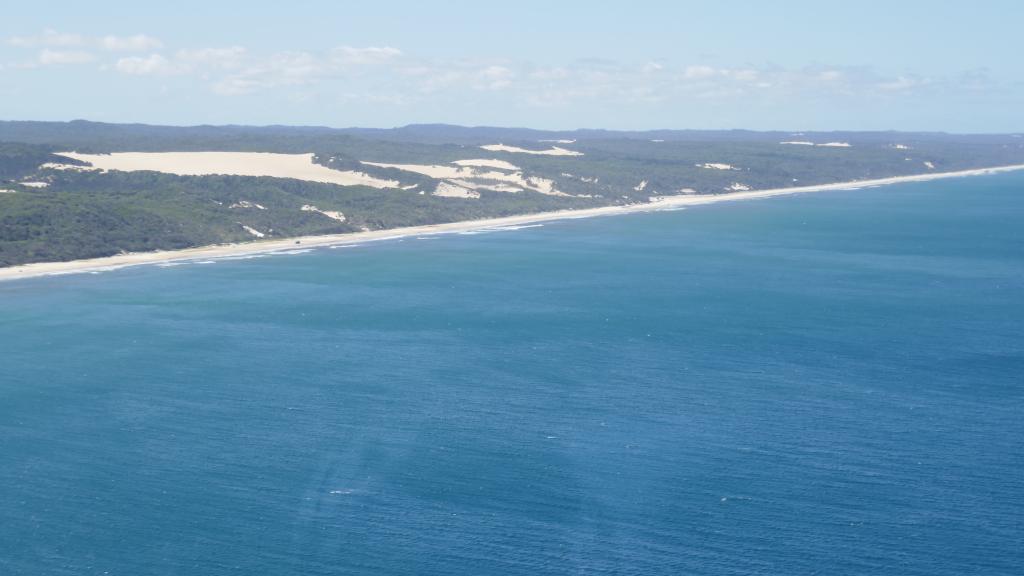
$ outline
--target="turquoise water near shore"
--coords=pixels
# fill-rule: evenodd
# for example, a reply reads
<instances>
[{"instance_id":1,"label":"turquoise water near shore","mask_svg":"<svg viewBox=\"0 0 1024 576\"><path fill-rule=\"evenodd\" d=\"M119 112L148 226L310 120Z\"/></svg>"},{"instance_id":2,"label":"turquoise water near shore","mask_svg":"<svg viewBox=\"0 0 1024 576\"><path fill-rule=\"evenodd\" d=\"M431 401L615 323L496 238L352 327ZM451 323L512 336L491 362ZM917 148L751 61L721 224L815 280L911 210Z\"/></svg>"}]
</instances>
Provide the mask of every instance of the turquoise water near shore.
<instances>
[{"instance_id":1,"label":"turquoise water near shore","mask_svg":"<svg viewBox=\"0 0 1024 576\"><path fill-rule=\"evenodd\" d=\"M9 575L158 574L222 575L435 574L1021 574L1024 565L1024 175L1007 174L697 207L682 211L563 221L512 231L439 236L293 254L0 283L0 573Z\"/></svg>"}]
</instances>

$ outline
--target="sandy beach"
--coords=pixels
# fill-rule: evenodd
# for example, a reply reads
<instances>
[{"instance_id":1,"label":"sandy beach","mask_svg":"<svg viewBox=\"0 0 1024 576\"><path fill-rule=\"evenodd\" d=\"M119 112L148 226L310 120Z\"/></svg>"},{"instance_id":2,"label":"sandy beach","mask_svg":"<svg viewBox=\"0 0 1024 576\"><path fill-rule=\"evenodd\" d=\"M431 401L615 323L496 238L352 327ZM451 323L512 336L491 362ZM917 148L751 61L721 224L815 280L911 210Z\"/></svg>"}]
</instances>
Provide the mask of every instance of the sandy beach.
<instances>
[{"instance_id":1,"label":"sandy beach","mask_svg":"<svg viewBox=\"0 0 1024 576\"><path fill-rule=\"evenodd\" d=\"M725 202L759 199L805 193L855 189L908 182L918 182L949 178L974 176L1024 170L1024 164L961 171L924 174L799 187L748 191L716 195L684 195L663 197L651 203L538 213L507 217L334 235L311 236L199 247L181 250L122 254L108 257L62 262L35 263L4 268L0 268L0 280L14 280L42 276L104 271L133 266L181 261L206 260L291 250L341 245L352 245L366 242L425 235L452 233L525 225L565 219L594 217L653 211Z\"/></svg>"}]
</instances>

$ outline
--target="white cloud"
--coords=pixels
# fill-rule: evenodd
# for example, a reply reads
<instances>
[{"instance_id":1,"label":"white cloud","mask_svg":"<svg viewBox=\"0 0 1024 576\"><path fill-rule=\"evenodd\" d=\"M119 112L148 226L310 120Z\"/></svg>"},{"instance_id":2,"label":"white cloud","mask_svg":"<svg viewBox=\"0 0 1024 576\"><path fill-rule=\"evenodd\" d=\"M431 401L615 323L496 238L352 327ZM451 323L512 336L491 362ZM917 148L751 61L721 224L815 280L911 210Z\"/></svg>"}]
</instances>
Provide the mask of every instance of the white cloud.
<instances>
[{"instance_id":1,"label":"white cloud","mask_svg":"<svg viewBox=\"0 0 1024 576\"><path fill-rule=\"evenodd\" d=\"M464 101L466 90L491 93L485 97L503 105L565 107L588 101L602 106L647 105L660 102L733 101L768 103L801 98L906 98L940 90L989 90L992 83L984 72L969 80L924 78L912 74L886 75L865 67L819 65L789 69L773 65L735 65L677 62L649 59L627 62L593 59L539 66L523 62L493 59L452 59L430 60L409 55L392 46L341 46L322 52L253 53L241 46L184 48L174 51L156 52L163 44L156 38L142 34L123 36L86 36L46 30L39 35L8 37L7 44L19 47L35 47L38 53L20 61L5 62L7 70L55 65L97 63L99 68L139 77L176 75L191 78L219 95L241 95L276 89L291 98L349 99L370 102Z\"/></svg>"},{"instance_id":2,"label":"white cloud","mask_svg":"<svg viewBox=\"0 0 1024 576\"><path fill-rule=\"evenodd\" d=\"M738 81L745 82L753 82L759 79L760 74L757 70L749 69L737 69L735 70L729 70L723 71L726 75Z\"/></svg>"},{"instance_id":3,"label":"white cloud","mask_svg":"<svg viewBox=\"0 0 1024 576\"><path fill-rule=\"evenodd\" d=\"M494 65L486 67L479 71L478 76L478 82L476 86L478 89L495 90L499 90L510 86L515 75L512 70L504 66Z\"/></svg>"},{"instance_id":4,"label":"white cloud","mask_svg":"<svg viewBox=\"0 0 1024 576\"><path fill-rule=\"evenodd\" d=\"M371 47L359 48L348 46L341 46L333 50L331 54L334 61L342 64L361 65L367 65L384 63L392 60L402 55L402 53L399 49L387 46L383 47Z\"/></svg>"},{"instance_id":5,"label":"white cloud","mask_svg":"<svg viewBox=\"0 0 1024 576\"><path fill-rule=\"evenodd\" d=\"M191 50L180 50L170 57L155 53L145 56L129 56L119 58L113 67L118 72L136 76L159 75L179 75L200 72L205 77L211 72L236 70L243 65L247 51L241 47L230 47L228 48L207 48Z\"/></svg>"},{"instance_id":6,"label":"white cloud","mask_svg":"<svg viewBox=\"0 0 1024 576\"><path fill-rule=\"evenodd\" d=\"M362 47L342 46L318 55L307 52L283 52L275 54L262 61L251 57L242 47L179 52L178 59L183 62L203 62L207 65L231 71L228 75L214 82L212 88L215 93L222 95L244 95L264 90L312 84L321 80L357 75L363 79L368 74L375 74L375 66L391 62L402 56L400 49L389 47ZM399 70L389 66L387 74L409 74L409 69ZM495 78L490 81L501 83L501 79ZM382 99L389 99L392 95L385 94Z\"/></svg>"},{"instance_id":7,"label":"white cloud","mask_svg":"<svg viewBox=\"0 0 1024 576\"><path fill-rule=\"evenodd\" d=\"M718 74L718 71L712 67L704 65L692 65L686 67L684 71L683 76L688 79L700 79L713 77Z\"/></svg>"},{"instance_id":8,"label":"white cloud","mask_svg":"<svg viewBox=\"0 0 1024 576\"><path fill-rule=\"evenodd\" d=\"M231 96L248 94L256 91L262 86L255 80L249 79L243 76L236 76L223 79L213 85L212 89L214 93L225 96Z\"/></svg>"},{"instance_id":9,"label":"white cloud","mask_svg":"<svg viewBox=\"0 0 1024 576\"><path fill-rule=\"evenodd\" d=\"M15 36L7 38L7 43L13 46L28 48L44 46L53 47L72 47L81 46L86 43L86 38L77 34L63 34L47 28L42 34L35 36Z\"/></svg>"},{"instance_id":10,"label":"white cloud","mask_svg":"<svg viewBox=\"0 0 1024 576\"><path fill-rule=\"evenodd\" d=\"M903 76L896 77L897 78L880 82L877 86L881 91L892 92L906 91L918 86L920 82L914 79Z\"/></svg>"},{"instance_id":11,"label":"white cloud","mask_svg":"<svg viewBox=\"0 0 1024 576\"><path fill-rule=\"evenodd\" d=\"M446 71L440 70L435 70L425 76L424 80L417 85L417 89L420 93L427 94L441 92L450 88L461 85L465 80L465 75L462 71L456 70L450 70Z\"/></svg>"},{"instance_id":12,"label":"white cloud","mask_svg":"<svg viewBox=\"0 0 1024 576\"><path fill-rule=\"evenodd\" d=\"M152 54L145 57L134 56L119 58L115 66L116 70L123 73L131 75L166 75L178 72L178 69L166 58L159 54Z\"/></svg>"},{"instance_id":13,"label":"white cloud","mask_svg":"<svg viewBox=\"0 0 1024 576\"><path fill-rule=\"evenodd\" d=\"M190 50L180 50L175 54L175 58L179 63L192 67L207 67L227 70L237 68L242 65L247 54L246 48L238 46L223 48L206 48Z\"/></svg>"},{"instance_id":14,"label":"white cloud","mask_svg":"<svg viewBox=\"0 0 1024 576\"><path fill-rule=\"evenodd\" d=\"M215 93L223 95L241 95L275 87L301 85L311 82L316 75L322 71L321 65L313 55L305 52L285 52L274 55L265 63L246 68L219 81L212 87Z\"/></svg>"},{"instance_id":15,"label":"white cloud","mask_svg":"<svg viewBox=\"0 0 1024 576\"><path fill-rule=\"evenodd\" d=\"M138 52L160 48L163 44L156 38L142 34L127 36L108 35L100 37L87 36L79 34L61 33L51 29L46 29L41 34L33 36L14 36L7 39L9 45L24 48L71 48L100 49L109 51L132 52Z\"/></svg>"},{"instance_id":16,"label":"white cloud","mask_svg":"<svg viewBox=\"0 0 1024 576\"><path fill-rule=\"evenodd\" d=\"M139 52L161 48L163 43L156 38L142 34L121 37L110 35L105 36L98 41L103 49L110 51L131 52Z\"/></svg>"},{"instance_id":17,"label":"white cloud","mask_svg":"<svg viewBox=\"0 0 1024 576\"><path fill-rule=\"evenodd\" d=\"M95 60L95 56L89 52L77 50L58 50L44 49L38 53L38 64L45 66L52 65L81 64L92 62Z\"/></svg>"}]
</instances>

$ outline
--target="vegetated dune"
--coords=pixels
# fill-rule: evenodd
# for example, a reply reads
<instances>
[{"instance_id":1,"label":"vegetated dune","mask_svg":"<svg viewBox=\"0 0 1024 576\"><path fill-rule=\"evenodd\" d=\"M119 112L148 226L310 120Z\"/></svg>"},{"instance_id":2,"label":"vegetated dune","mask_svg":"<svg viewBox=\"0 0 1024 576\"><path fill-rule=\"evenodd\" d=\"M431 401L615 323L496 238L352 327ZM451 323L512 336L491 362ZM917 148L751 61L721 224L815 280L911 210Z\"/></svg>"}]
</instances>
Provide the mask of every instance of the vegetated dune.
<instances>
[{"instance_id":1,"label":"vegetated dune","mask_svg":"<svg viewBox=\"0 0 1024 576\"><path fill-rule=\"evenodd\" d=\"M85 154L74 152L60 152L60 156L91 163L94 169L124 171L152 171L180 175L224 175L286 178L347 186L363 185L378 188L397 188L400 182L376 178L363 172L335 170L312 162L314 154L291 154L252 152L120 152L108 154Z\"/></svg>"},{"instance_id":2,"label":"vegetated dune","mask_svg":"<svg viewBox=\"0 0 1024 576\"><path fill-rule=\"evenodd\" d=\"M503 192L520 192L525 189L548 195L568 196L557 189L553 180L536 176L527 177L513 164L496 160L462 160L453 162L457 166L447 165L394 164L374 162L361 162L366 165L384 168L392 168L424 175L432 178L447 180L448 185L473 190L482 189ZM455 193L451 186L437 188L435 195L453 197Z\"/></svg>"}]
</instances>

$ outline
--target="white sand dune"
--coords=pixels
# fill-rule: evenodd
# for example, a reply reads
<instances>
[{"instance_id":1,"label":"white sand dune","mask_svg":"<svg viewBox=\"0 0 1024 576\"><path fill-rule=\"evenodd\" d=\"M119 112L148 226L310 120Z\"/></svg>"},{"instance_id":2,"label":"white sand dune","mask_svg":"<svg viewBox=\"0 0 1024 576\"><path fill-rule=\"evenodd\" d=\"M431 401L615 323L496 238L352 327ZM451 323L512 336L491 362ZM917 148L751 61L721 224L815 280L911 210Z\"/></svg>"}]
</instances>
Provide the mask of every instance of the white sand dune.
<instances>
[{"instance_id":1,"label":"white sand dune","mask_svg":"<svg viewBox=\"0 0 1024 576\"><path fill-rule=\"evenodd\" d=\"M502 144L492 144L490 145L483 145L479 147L489 151L499 151L538 155L565 156L583 156L584 154L580 152L565 149L557 146L553 146L549 149L545 150L531 150L513 146L509 146Z\"/></svg>"},{"instance_id":2,"label":"white sand dune","mask_svg":"<svg viewBox=\"0 0 1024 576\"><path fill-rule=\"evenodd\" d=\"M377 167L392 168L424 175L434 178L448 180L457 187L473 190L484 189L502 192L518 192L526 189L549 195L568 196L556 189L553 180L534 176L526 177L520 172L507 173L495 170L486 171L469 166L398 164L365 162L363 164ZM453 197L451 193L439 194L434 195Z\"/></svg>"},{"instance_id":3,"label":"white sand dune","mask_svg":"<svg viewBox=\"0 0 1024 576\"><path fill-rule=\"evenodd\" d=\"M474 170L470 167L443 165L398 164L363 161L360 163L370 166L385 168L391 168L424 175L434 179L457 178L472 178L478 171ZM494 174L505 176L504 174L496 171Z\"/></svg>"},{"instance_id":4,"label":"white sand dune","mask_svg":"<svg viewBox=\"0 0 1024 576\"><path fill-rule=\"evenodd\" d=\"M400 182L380 179L361 172L335 170L313 163L313 153L290 154L243 152L123 152L107 154L85 154L74 152L63 152L58 155L90 163L95 169L131 172L136 171L152 171L180 175L224 175L286 178L347 186L363 185L378 188L397 188Z\"/></svg>"},{"instance_id":5,"label":"white sand dune","mask_svg":"<svg viewBox=\"0 0 1024 576\"><path fill-rule=\"evenodd\" d=\"M311 205L303 205L301 208L302 211L315 212L323 215L343 223L346 219L345 215L339 211L330 211L322 210L315 206Z\"/></svg>"},{"instance_id":6,"label":"white sand dune","mask_svg":"<svg viewBox=\"0 0 1024 576\"><path fill-rule=\"evenodd\" d=\"M87 166L83 166L60 163L52 163L48 162L40 165L39 168L42 169L65 170L76 171L85 171L94 169Z\"/></svg>"},{"instance_id":7,"label":"white sand dune","mask_svg":"<svg viewBox=\"0 0 1024 576\"><path fill-rule=\"evenodd\" d=\"M451 163L460 166L487 167L506 170L518 171L522 169L509 162L497 159L468 159L464 160L456 160Z\"/></svg>"},{"instance_id":8,"label":"white sand dune","mask_svg":"<svg viewBox=\"0 0 1024 576\"><path fill-rule=\"evenodd\" d=\"M586 183L599 183L599 177L593 177L577 176L573 174L564 172L560 175L567 178L574 178Z\"/></svg>"},{"instance_id":9,"label":"white sand dune","mask_svg":"<svg viewBox=\"0 0 1024 576\"><path fill-rule=\"evenodd\" d=\"M240 224L244 230L253 236L258 238L262 238L266 236L266 234L248 226Z\"/></svg>"},{"instance_id":10,"label":"white sand dune","mask_svg":"<svg viewBox=\"0 0 1024 576\"><path fill-rule=\"evenodd\" d=\"M851 144L844 142L838 142L816 143L809 141L783 141L779 144L788 145L819 146L820 147L839 147L846 148L851 147Z\"/></svg>"},{"instance_id":11,"label":"white sand dune","mask_svg":"<svg viewBox=\"0 0 1024 576\"><path fill-rule=\"evenodd\" d=\"M440 182L433 193L434 196L456 198L479 198L480 196L479 192L450 182L444 181L446 182Z\"/></svg>"},{"instance_id":12,"label":"white sand dune","mask_svg":"<svg viewBox=\"0 0 1024 576\"><path fill-rule=\"evenodd\" d=\"M479 183L463 180L450 180L447 182L473 190L481 190L479 189L508 193L519 193L524 191L524 188L518 187L511 184L489 182L483 183Z\"/></svg>"}]
</instances>

